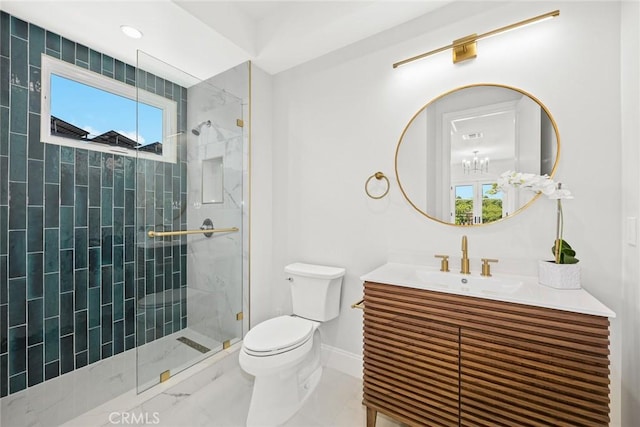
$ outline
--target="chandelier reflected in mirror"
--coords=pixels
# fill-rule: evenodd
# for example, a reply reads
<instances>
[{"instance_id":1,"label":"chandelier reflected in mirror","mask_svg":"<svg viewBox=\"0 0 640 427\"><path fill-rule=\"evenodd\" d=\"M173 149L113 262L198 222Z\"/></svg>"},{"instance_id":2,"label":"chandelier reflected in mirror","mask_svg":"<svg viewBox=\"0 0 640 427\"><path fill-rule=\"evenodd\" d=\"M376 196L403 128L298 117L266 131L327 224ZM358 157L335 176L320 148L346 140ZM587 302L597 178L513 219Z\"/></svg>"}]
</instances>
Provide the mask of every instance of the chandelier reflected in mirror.
<instances>
[{"instance_id":1,"label":"chandelier reflected in mirror","mask_svg":"<svg viewBox=\"0 0 640 427\"><path fill-rule=\"evenodd\" d=\"M463 171L468 174L475 173L488 173L489 161L489 157L479 158L478 155L478 149L473 151L474 157L470 160L464 159L462 162Z\"/></svg>"}]
</instances>

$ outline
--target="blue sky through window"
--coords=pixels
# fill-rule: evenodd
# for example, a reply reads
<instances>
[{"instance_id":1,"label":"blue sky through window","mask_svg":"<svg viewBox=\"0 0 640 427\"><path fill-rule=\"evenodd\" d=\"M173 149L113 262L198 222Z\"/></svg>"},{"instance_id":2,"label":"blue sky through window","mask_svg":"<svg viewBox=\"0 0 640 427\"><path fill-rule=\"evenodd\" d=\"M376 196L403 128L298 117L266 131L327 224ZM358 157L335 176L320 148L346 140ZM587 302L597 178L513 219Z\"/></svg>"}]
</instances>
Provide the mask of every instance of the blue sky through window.
<instances>
[{"instance_id":1,"label":"blue sky through window","mask_svg":"<svg viewBox=\"0 0 640 427\"><path fill-rule=\"evenodd\" d=\"M162 141L162 109L142 103L138 103L139 125L139 136L136 135L136 102L131 99L56 75L51 74L51 115L90 132L89 139L113 130L143 145Z\"/></svg>"}]
</instances>

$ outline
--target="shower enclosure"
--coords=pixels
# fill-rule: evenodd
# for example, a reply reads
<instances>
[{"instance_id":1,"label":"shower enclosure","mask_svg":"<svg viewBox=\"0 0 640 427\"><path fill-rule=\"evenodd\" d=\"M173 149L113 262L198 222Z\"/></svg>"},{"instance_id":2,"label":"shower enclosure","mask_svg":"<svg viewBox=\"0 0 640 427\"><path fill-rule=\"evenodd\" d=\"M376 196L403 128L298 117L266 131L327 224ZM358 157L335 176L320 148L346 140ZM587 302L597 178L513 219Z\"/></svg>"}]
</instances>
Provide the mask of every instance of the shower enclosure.
<instances>
[{"instance_id":1,"label":"shower enclosure","mask_svg":"<svg viewBox=\"0 0 640 427\"><path fill-rule=\"evenodd\" d=\"M137 158L136 170L136 268L137 388L142 391L202 359L242 339L243 331L243 199L244 127L242 98L217 87L213 81L201 81L140 51L138 57L138 107L143 107L143 92L151 91L168 93L173 90L176 101L176 132L172 131L172 122L164 129L167 134L161 150L176 150L175 163ZM138 133L148 126L138 113Z\"/></svg>"},{"instance_id":2,"label":"shower enclosure","mask_svg":"<svg viewBox=\"0 0 640 427\"><path fill-rule=\"evenodd\" d=\"M129 64L1 11L0 14L0 52L0 110L0 425L59 425L130 390L143 391L187 367L241 340L247 327L248 258L247 172L250 63L246 63L202 81L140 51L137 64ZM55 103L64 98L75 108L82 102L76 89L105 92L88 96L85 110L103 108L86 116L101 119L121 118L124 124L80 123L81 109L67 116Z\"/></svg>"}]
</instances>

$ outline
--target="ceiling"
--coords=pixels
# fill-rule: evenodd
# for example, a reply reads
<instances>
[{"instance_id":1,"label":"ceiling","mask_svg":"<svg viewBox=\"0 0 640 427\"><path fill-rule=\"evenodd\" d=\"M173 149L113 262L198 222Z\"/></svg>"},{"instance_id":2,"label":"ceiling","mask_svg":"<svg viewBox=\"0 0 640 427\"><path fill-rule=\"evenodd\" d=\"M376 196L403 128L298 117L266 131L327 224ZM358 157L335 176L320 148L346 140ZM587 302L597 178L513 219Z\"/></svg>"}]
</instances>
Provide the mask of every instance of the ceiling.
<instances>
[{"instance_id":1,"label":"ceiling","mask_svg":"<svg viewBox=\"0 0 640 427\"><path fill-rule=\"evenodd\" d=\"M0 8L11 14L128 63L136 65L136 53L139 49L200 79L205 79L249 60L270 74L276 74L426 14L452 1L419 0L345 1L255 1L181 0L73 0L0 0ZM145 35L142 39L132 40L120 32L120 26L125 24L138 28Z\"/></svg>"}]
</instances>

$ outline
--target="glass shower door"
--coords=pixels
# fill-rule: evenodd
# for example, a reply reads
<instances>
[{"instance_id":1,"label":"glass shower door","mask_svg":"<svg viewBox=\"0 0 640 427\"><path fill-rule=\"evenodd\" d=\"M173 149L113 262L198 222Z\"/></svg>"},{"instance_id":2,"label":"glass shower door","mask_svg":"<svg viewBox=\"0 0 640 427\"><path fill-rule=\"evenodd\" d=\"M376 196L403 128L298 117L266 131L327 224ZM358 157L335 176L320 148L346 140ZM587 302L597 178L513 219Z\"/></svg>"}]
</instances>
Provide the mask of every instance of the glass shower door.
<instances>
[{"instance_id":1,"label":"glass shower door","mask_svg":"<svg viewBox=\"0 0 640 427\"><path fill-rule=\"evenodd\" d=\"M136 76L138 107L136 178L136 323L138 392L143 391L182 370L242 339L243 263L243 115L242 99L225 90L187 74L143 52L139 52ZM145 100L160 96L170 101L162 113L162 138L155 139L149 127L152 120L140 112L145 108Z\"/></svg>"}]
</instances>

